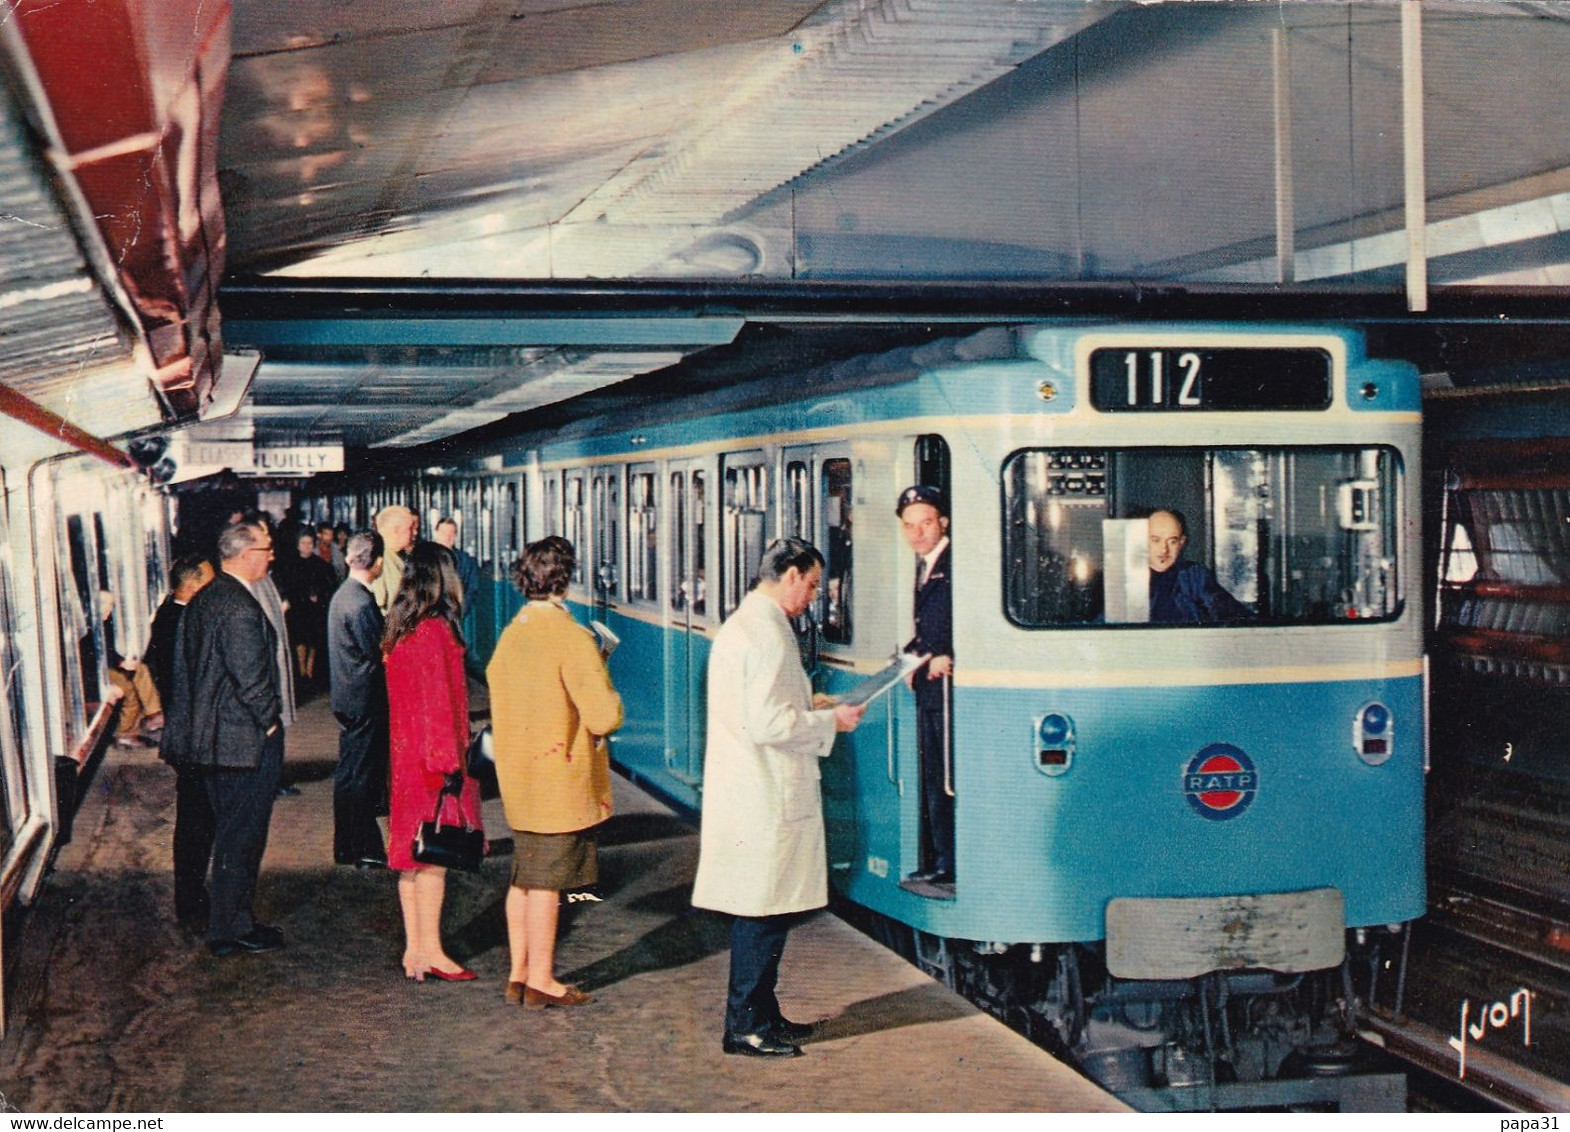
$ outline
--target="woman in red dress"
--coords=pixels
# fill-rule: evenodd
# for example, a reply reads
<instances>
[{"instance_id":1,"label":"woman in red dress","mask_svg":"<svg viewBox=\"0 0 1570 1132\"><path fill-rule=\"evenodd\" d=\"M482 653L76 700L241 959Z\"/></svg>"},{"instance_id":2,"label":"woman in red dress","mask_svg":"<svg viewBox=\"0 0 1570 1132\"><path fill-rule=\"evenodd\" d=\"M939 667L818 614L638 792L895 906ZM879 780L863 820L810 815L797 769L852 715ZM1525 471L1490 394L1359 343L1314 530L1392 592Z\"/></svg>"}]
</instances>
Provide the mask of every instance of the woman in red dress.
<instances>
[{"instance_id":1,"label":"woman in red dress","mask_svg":"<svg viewBox=\"0 0 1570 1132\"><path fill-rule=\"evenodd\" d=\"M383 643L388 691L391 786L387 864L400 873L398 888L406 939L403 966L408 978L423 982L427 976L446 981L469 981L477 976L445 953L440 931L446 869L413 860L413 843L421 823L431 819L444 784L462 782L459 803L443 799L444 817L450 822L460 815L471 828L481 828L480 787L463 769L469 737L469 717L463 641L460 632L461 590L451 552L434 543L419 543L408 553L401 585L388 615Z\"/></svg>"}]
</instances>

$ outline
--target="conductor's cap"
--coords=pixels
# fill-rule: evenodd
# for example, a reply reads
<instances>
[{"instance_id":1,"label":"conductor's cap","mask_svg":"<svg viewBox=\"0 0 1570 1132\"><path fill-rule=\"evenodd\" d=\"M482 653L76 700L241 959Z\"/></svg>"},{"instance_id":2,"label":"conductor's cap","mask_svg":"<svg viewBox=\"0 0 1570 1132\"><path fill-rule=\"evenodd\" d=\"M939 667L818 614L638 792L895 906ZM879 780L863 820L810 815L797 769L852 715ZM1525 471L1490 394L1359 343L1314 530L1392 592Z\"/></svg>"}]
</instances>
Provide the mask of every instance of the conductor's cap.
<instances>
[{"instance_id":1,"label":"conductor's cap","mask_svg":"<svg viewBox=\"0 0 1570 1132\"><path fill-rule=\"evenodd\" d=\"M941 516L947 517L948 511L943 495L937 488L925 485L914 485L902 490L896 506L896 515L901 517L908 506L920 503L929 505L935 508Z\"/></svg>"}]
</instances>

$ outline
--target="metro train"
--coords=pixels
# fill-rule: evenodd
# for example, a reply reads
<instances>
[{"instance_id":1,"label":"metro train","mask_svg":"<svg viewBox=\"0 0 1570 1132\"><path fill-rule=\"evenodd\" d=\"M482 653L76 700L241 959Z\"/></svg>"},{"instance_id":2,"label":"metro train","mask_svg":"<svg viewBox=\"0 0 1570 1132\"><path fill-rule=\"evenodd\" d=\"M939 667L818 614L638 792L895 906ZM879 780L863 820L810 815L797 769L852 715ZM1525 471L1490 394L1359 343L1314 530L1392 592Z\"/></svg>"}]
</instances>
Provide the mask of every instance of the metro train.
<instances>
[{"instance_id":1,"label":"metro train","mask_svg":"<svg viewBox=\"0 0 1570 1132\"><path fill-rule=\"evenodd\" d=\"M54 851L69 838L71 819L85 772L103 744L117 709L105 663L111 646L127 658L138 658L146 644L152 615L165 590L172 500L136 467L113 468L91 456L74 455L44 460L21 472L0 468L0 638L0 664L5 676L5 695L0 697L0 768L3 772L4 803L0 810L0 896L7 911L34 898ZM101 615L100 591L112 593L116 599L107 619Z\"/></svg>"},{"instance_id":2,"label":"metro train","mask_svg":"<svg viewBox=\"0 0 1570 1132\"><path fill-rule=\"evenodd\" d=\"M621 771L687 810L702 810L703 798L704 672L714 631L744 595L761 549L774 536L805 536L826 554L825 584L802 641L815 688L836 695L885 666L910 633L914 564L893 509L906 484L931 484L952 501L955 664L945 788L954 794L958 876L949 892L918 884L921 810L913 696L901 687L877 700L821 767L835 893L932 973L1120 1089L1337 1072L1367 949L1423 913L1425 729L1418 374L1409 363L1369 358L1358 332L1317 325L1123 324L1084 322L998 328L657 404L632 403L559 431L487 440L442 457L450 466L325 492L304 501L307 518L364 523L385 502L415 505L427 530L445 513L461 518L463 544L486 566L472 644L484 656L519 604L505 571L527 539L560 532L580 548L571 604L622 638L610 664L628 712L612 754ZM1185 626L1150 621L1145 518L1156 508L1187 514L1187 550L1247 609L1247 619Z\"/></svg>"}]
</instances>

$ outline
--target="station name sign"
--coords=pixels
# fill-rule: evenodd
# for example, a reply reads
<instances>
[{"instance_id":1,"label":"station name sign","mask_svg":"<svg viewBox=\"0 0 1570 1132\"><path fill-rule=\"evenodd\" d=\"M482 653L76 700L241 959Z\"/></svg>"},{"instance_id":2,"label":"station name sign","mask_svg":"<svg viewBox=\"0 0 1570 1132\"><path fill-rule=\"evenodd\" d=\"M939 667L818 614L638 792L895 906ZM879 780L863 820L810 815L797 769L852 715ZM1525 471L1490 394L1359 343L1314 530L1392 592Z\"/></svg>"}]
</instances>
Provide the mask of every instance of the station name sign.
<instances>
[{"instance_id":1,"label":"station name sign","mask_svg":"<svg viewBox=\"0 0 1570 1132\"><path fill-rule=\"evenodd\" d=\"M1303 411L1328 409L1332 395L1332 362L1328 351L1316 348L1195 347L1166 345L1145 347L1133 344L1093 350L1089 356L1090 400L1096 409L1109 412Z\"/></svg>"},{"instance_id":2,"label":"station name sign","mask_svg":"<svg viewBox=\"0 0 1570 1132\"><path fill-rule=\"evenodd\" d=\"M267 476L290 476L342 471L344 467L343 445L277 446L254 446L248 441L204 441L187 443L178 458L180 465L210 468L227 468L237 473Z\"/></svg>"},{"instance_id":3,"label":"station name sign","mask_svg":"<svg viewBox=\"0 0 1570 1132\"><path fill-rule=\"evenodd\" d=\"M322 446L258 447L254 450L254 469L257 473L286 475L311 474L325 472L340 472L344 470L344 453L341 445L326 445Z\"/></svg>"}]
</instances>

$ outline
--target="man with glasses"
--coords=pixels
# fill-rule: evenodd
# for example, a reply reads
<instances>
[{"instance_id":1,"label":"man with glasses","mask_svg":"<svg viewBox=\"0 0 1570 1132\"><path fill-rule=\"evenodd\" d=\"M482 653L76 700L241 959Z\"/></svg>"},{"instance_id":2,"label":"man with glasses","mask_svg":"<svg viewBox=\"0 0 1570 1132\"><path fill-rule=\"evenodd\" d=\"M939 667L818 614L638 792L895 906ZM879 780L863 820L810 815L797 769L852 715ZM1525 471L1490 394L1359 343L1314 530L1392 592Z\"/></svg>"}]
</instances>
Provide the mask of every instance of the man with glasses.
<instances>
[{"instance_id":1,"label":"man with glasses","mask_svg":"<svg viewBox=\"0 0 1570 1132\"><path fill-rule=\"evenodd\" d=\"M193 768L203 779L214 817L208 931L208 947L216 957L274 950L285 945L281 931L253 919L252 905L284 756L283 702L280 694L277 633L254 592L265 580L274 549L266 525L244 521L227 526L218 538L221 572L191 600L179 623L161 757L179 770Z\"/></svg>"}]
</instances>

